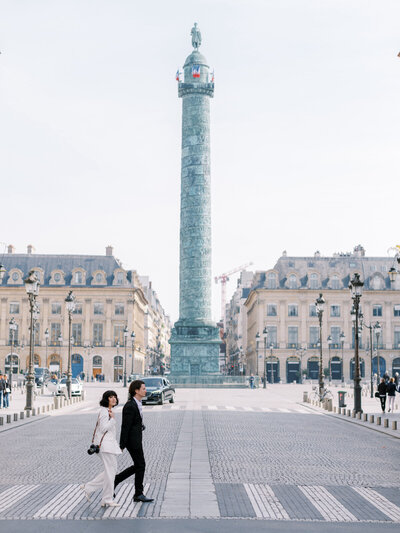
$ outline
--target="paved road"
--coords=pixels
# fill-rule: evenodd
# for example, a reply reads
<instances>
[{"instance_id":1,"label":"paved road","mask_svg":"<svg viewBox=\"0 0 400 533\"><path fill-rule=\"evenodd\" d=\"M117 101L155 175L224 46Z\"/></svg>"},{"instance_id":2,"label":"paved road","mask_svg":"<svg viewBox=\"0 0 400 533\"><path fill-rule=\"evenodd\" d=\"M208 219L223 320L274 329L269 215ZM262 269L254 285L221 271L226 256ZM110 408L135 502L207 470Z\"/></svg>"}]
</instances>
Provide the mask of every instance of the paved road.
<instances>
[{"instance_id":1,"label":"paved road","mask_svg":"<svg viewBox=\"0 0 400 533\"><path fill-rule=\"evenodd\" d=\"M360 531L367 532L371 524L383 531L393 531L400 521L400 487L399 440L307 409L300 404L301 388L295 395L278 386L267 391L179 389L175 405L145 406L146 492L157 499L152 505L132 504L133 486L130 480L118 489L117 500L122 506L112 510L99 508L100 494L89 504L79 489L79 484L93 477L100 469L99 457L87 456L86 449L94 426L100 387L88 389L89 400L76 408L3 432L1 438L0 519L7 521L7 531L19 531L19 525L33 519L30 525L51 524L54 518L60 531L73 520L81 520L80 531L91 531L94 523L102 530L101 519L115 519L121 532L133 522L124 519L135 519L135 531L159 529L159 518L163 519L163 529L175 526L174 518L180 518L181 531L235 531L243 527L243 519L255 532L259 521L268 520L270 531L301 531L305 521L309 527L303 531L320 531L321 525L328 531ZM120 458L119 469L130 463L125 452ZM120 405L116 413L120 420Z\"/></svg>"}]
</instances>

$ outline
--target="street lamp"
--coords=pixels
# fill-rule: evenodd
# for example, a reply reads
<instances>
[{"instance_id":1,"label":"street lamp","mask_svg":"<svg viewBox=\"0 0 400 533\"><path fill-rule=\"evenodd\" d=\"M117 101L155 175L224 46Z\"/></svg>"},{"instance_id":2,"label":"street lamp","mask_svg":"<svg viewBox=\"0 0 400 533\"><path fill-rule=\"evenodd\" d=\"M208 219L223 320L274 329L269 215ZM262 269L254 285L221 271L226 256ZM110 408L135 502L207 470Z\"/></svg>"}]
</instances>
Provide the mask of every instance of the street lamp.
<instances>
[{"instance_id":1,"label":"street lamp","mask_svg":"<svg viewBox=\"0 0 400 533\"><path fill-rule=\"evenodd\" d=\"M327 339L328 345L329 363L329 383L330 385L332 380L331 367L331 353L332 337L330 334Z\"/></svg>"},{"instance_id":2,"label":"street lamp","mask_svg":"<svg viewBox=\"0 0 400 533\"><path fill-rule=\"evenodd\" d=\"M47 358L48 360L48 347L49 331L47 327L44 333L44 335L46 346L46 366L50 367L50 363L49 365Z\"/></svg>"},{"instance_id":3,"label":"street lamp","mask_svg":"<svg viewBox=\"0 0 400 533\"><path fill-rule=\"evenodd\" d=\"M325 303L322 293L321 292L319 296L316 300L315 303L317 314L319 321L319 341L320 345L319 372L319 396L321 400L323 395L324 389L323 367L322 344L322 321Z\"/></svg>"},{"instance_id":4,"label":"street lamp","mask_svg":"<svg viewBox=\"0 0 400 533\"><path fill-rule=\"evenodd\" d=\"M124 382L123 386L126 387L127 385L126 362L126 358L127 358L126 352L126 348L128 335L128 329L127 325L126 325L123 331L124 341Z\"/></svg>"},{"instance_id":5,"label":"street lamp","mask_svg":"<svg viewBox=\"0 0 400 533\"><path fill-rule=\"evenodd\" d=\"M354 311L353 315L355 319L354 322L355 348L355 357L354 386L354 411L357 413L362 412L361 401L361 384L359 352L359 323L360 301L362 294L362 289L364 284L360 279L360 275L355 272L353 279L350 281L349 286L353 303Z\"/></svg>"},{"instance_id":6,"label":"street lamp","mask_svg":"<svg viewBox=\"0 0 400 533\"><path fill-rule=\"evenodd\" d=\"M344 355L343 351L344 345L345 335L343 331L340 333L341 349L342 354L341 369L341 380L343 384L344 382Z\"/></svg>"},{"instance_id":7,"label":"street lamp","mask_svg":"<svg viewBox=\"0 0 400 533\"><path fill-rule=\"evenodd\" d=\"M9 379L9 385L11 391L12 389L13 368L13 364L15 341L15 333L18 328L18 327L13 316L9 322L9 327L11 334L11 354L10 358Z\"/></svg>"},{"instance_id":8,"label":"street lamp","mask_svg":"<svg viewBox=\"0 0 400 533\"><path fill-rule=\"evenodd\" d=\"M260 335L258 331L256 334L256 375L259 376L258 371L259 361L258 363L259 357L259 345Z\"/></svg>"},{"instance_id":9,"label":"street lamp","mask_svg":"<svg viewBox=\"0 0 400 533\"><path fill-rule=\"evenodd\" d=\"M272 343L270 346L270 350L271 368L271 384L274 384L274 372L273 355L273 350L274 346Z\"/></svg>"},{"instance_id":10,"label":"street lamp","mask_svg":"<svg viewBox=\"0 0 400 533\"><path fill-rule=\"evenodd\" d=\"M377 359L377 385L379 384L380 380L380 368L379 349L379 340L382 329L382 328L379 322L377 322L374 326L375 333L376 337L376 341Z\"/></svg>"},{"instance_id":11,"label":"street lamp","mask_svg":"<svg viewBox=\"0 0 400 533\"><path fill-rule=\"evenodd\" d=\"M266 386L266 364L267 358L266 353L267 349L267 345L268 331L266 325L263 330L264 348L264 378L263 387L265 390Z\"/></svg>"},{"instance_id":12,"label":"street lamp","mask_svg":"<svg viewBox=\"0 0 400 533\"><path fill-rule=\"evenodd\" d=\"M67 376L66 384L67 388L67 393L69 400L71 397L71 380L72 376L71 359L71 336L72 318L72 314L75 309L75 298L72 291L70 291L65 299L66 308L68 313L68 353Z\"/></svg>"},{"instance_id":13,"label":"street lamp","mask_svg":"<svg viewBox=\"0 0 400 533\"><path fill-rule=\"evenodd\" d=\"M40 282L34 270L31 270L28 275L24 280L25 288L28 297L30 309L30 340L29 363L29 368L27 377L26 388L27 393L26 396L26 403L25 410L31 410L33 406L33 402L34 372L34 353L33 339L34 317L34 312L36 305L36 298L39 294Z\"/></svg>"},{"instance_id":14,"label":"street lamp","mask_svg":"<svg viewBox=\"0 0 400 533\"><path fill-rule=\"evenodd\" d=\"M303 383L302 366L302 361L303 357L307 352L307 348L305 347L306 348L301 348L297 350L296 354L299 356L300 356L300 379L299 383Z\"/></svg>"},{"instance_id":15,"label":"street lamp","mask_svg":"<svg viewBox=\"0 0 400 533\"><path fill-rule=\"evenodd\" d=\"M134 370L134 355L135 337L135 333L133 330L131 334L132 353L131 371L131 374L133 374Z\"/></svg>"}]
</instances>

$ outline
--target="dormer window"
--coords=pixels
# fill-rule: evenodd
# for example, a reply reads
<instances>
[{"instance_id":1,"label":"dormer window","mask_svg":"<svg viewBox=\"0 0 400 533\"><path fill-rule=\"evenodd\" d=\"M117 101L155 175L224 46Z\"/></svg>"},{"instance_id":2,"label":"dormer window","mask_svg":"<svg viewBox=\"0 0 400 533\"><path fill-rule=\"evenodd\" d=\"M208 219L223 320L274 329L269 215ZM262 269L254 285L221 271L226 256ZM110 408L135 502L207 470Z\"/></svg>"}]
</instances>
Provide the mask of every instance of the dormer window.
<instances>
[{"instance_id":1,"label":"dormer window","mask_svg":"<svg viewBox=\"0 0 400 533\"><path fill-rule=\"evenodd\" d=\"M330 280L330 285L331 289L337 290L340 289L340 283L339 278L337 275L333 275Z\"/></svg>"},{"instance_id":2,"label":"dormer window","mask_svg":"<svg viewBox=\"0 0 400 533\"><path fill-rule=\"evenodd\" d=\"M269 274L268 272L267 284L267 288L270 289L275 289L276 287L276 275L274 272L270 272Z\"/></svg>"},{"instance_id":3,"label":"dormer window","mask_svg":"<svg viewBox=\"0 0 400 533\"><path fill-rule=\"evenodd\" d=\"M101 273L97 273L95 279L97 283L102 283L103 281L103 277Z\"/></svg>"},{"instance_id":4,"label":"dormer window","mask_svg":"<svg viewBox=\"0 0 400 533\"><path fill-rule=\"evenodd\" d=\"M99 270L94 272L93 275L92 285L105 285L106 283L106 275L104 271Z\"/></svg>"},{"instance_id":5,"label":"dormer window","mask_svg":"<svg viewBox=\"0 0 400 533\"><path fill-rule=\"evenodd\" d=\"M288 285L289 289L297 289L297 276L293 274L289 276L288 281Z\"/></svg>"},{"instance_id":6,"label":"dormer window","mask_svg":"<svg viewBox=\"0 0 400 533\"><path fill-rule=\"evenodd\" d=\"M314 273L311 273L309 277L309 283L310 289L318 289L319 287L319 283L318 274Z\"/></svg>"},{"instance_id":7,"label":"dormer window","mask_svg":"<svg viewBox=\"0 0 400 533\"><path fill-rule=\"evenodd\" d=\"M77 284L82 284L83 280L82 272L78 271L79 272L75 272L74 278L74 282Z\"/></svg>"},{"instance_id":8,"label":"dormer window","mask_svg":"<svg viewBox=\"0 0 400 533\"><path fill-rule=\"evenodd\" d=\"M61 271L53 271L51 275L50 282L50 284L64 284L64 273Z\"/></svg>"}]
</instances>

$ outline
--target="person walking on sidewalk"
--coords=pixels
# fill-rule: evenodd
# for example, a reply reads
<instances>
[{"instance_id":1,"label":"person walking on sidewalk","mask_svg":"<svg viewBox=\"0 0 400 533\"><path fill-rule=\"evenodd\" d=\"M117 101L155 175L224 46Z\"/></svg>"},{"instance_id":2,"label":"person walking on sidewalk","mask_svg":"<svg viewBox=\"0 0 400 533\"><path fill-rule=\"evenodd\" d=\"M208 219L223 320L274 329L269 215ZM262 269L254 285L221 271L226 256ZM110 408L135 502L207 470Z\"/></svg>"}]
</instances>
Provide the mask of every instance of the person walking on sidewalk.
<instances>
[{"instance_id":1,"label":"person walking on sidewalk","mask_svg":"<svg viewBox=\"0 0 400 533\"><path fill-rule=\"evenodd\" d=\"M2 374L0 374L0 409L2 409L3 405L3 400L5 389L5 381Z\"/></svg>"},{"instance_id":2,"label":"person walking on sidewalk","mask_svg":"<svg viewBox=\"0 0 400 533\"><path fill-rule=\"evenodd\" d=\"M102 492L101 507L117 507L120 505L113 501L114 484L114 480L117 469L117 456L122 453L116 439L116 426L114 414L112 410L119 403L116 392L109 390L104 393L100 402L100 408L93 438L93 444L100 447L99 455L103 462L104 470L92 480L80 487L85 493L87 500L91 501L90 496L94 491L101 488Z\"/></svg>"},{"instance_id":3,"label":"person walking on sidewalk","mask_svg":"<svg viewBox=\"0 0 400 533\"><path fill-rule=\"evenodd\" d=\"M382 412L384 413L385 411L386 401L387 387L384 376L383 378L382 376L380 384L378 386L378 391L381 404Z\"/></svg>"},{"instance_id":4,"label":"person walking on sidewalk","mask_svg":"<svg viewBox=\"0 0 400 533\"><path fill-rule=\"evenodd\" d=\"M150 502L155 501L143 494L143 482L145 471L145 462L142 443L142 434L145 427L143 423L142 399L147 395L145 384L142 380L135 380L130 384L129 391L130 398L124 406L122 414L122 420L120 440L120 446L121 450L127 449L132 459L134 464L121 472L115 476L114 487L135 473L135 491L133 499L136 502Z\"/></svg>"},{"instance_id":5,"label":"person walking on sidewalk","mask_svg":"<svg viewBox=\"0 0 400 533\"><path fill-rule=\"evenodd\" d=\"M396 392L396 388L395 379L392 377L387 385L388 406L388 412L394 411L394 405Z\"/></svg>"},{"instance_id":6,"label":"person walking on sidewalk","mask_svg":"<svg viewBox=\"0 0 400 533\"><path fill-rule=\"evenodd\" d=\"M9 402L11 391L10 384L7 377L5 375L3 378L4 383L3 398L3 408L8 408L9 406Z\"/></svg>"}]
</instances>

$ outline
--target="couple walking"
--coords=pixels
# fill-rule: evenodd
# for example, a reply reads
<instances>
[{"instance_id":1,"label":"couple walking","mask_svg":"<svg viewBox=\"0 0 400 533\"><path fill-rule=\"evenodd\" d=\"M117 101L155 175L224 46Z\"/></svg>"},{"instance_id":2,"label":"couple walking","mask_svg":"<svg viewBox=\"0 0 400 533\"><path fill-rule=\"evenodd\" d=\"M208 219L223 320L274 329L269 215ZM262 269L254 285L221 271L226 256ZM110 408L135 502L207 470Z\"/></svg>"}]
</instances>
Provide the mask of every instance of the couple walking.
<instances>
[{"instance_id":1,"label":"couple walking","mask_svg":"<svg viewBox=\"0 0 400 533\"><path fill-rule=\"evenodd\" d=\"M145 383L139 379L130 383L129 392L130 399L124 406L122 413L122 422L119 446L116 439L116 424L114 414L112 410L118 403L117 394L113 391L106 391L100 402L100 409L93 437L92 443L100 447L99 454L103 462L104 471L97 476L92 481L80 486L85 493L87 500L91 502L90 495L96 490L102 488L102 496L101 503L102 507L116 507L120 505L113 501L114 492L117 485L135 473L135 491L133 499L136 502L152 502L154 499L147 498L143 493L143 482L145 470L145 462L142 444L142 433L145 428L143 423L142 400L146 395ZM130 454L134 464L116 475L117 469L117 457L126 448Z\"/></svg>"}]
</instances>

